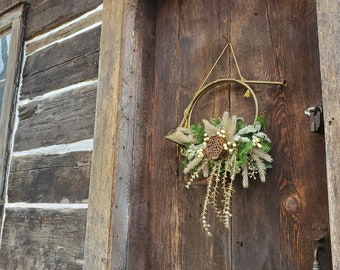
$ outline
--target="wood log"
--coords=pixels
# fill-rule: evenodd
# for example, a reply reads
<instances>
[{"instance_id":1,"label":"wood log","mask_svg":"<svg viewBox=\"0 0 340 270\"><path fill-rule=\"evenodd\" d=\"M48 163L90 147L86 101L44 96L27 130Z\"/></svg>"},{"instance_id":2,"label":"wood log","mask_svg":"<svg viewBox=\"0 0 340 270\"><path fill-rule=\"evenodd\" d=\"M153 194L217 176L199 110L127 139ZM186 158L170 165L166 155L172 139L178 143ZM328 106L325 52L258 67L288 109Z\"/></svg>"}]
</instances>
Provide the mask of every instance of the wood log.
<instances>
[{"instance_id":1,"label":"wood log","mask_svg":"<svg viewBox=\"0 0 340 270\"><path fill-rule=\"evenodd\" d=\"M21 98L32 98L38 95L41 95L49 91L61 88L79 82L93 79L97 77L98 67L98 58L100 34L100 27L97 27L74 37L63 42L54 44L44 49L33 54L28 57L24 68Z\"/></svg>"},{"instance_id":2,"label":"wood log","mask_svg":"<svg viewBox=\"0 0 340 270\"><path fill-rule=\"evenodd\" d=\"M20 120L16 134L15 140L14 151L20 151L58 144L63 144L93 138L95 108L96 106L96 93L97 83L93 84L58 95L41 100L33 101L20 107L19 112L19 116Z\"/></svg>"},{"instance_id":3,"label":"wood log","mask_svg":"<svg viewBox=\"0 0 340 270\"><path fill-rule=\"evenodd\" d=\"M29 0L30 6L29 12L27 18L27 28L25 33L25 39L28 40L37 35L48 31L85 13L95 8L101 4L103 0L91 0L73 1L63 0L61 1Z\"/></svg>"},{"instance_id":4,"label":"wood log","mask_svg":"<svg viewBox=\"0 0 340 270\"><path fill-rule=\"evenodd\" d=\"M33 38L32 42L28 42L26 46L26 54L30 54L36 50L51 43L76 33L76 32L80 31L85 28L97 23L101 22L101 14L102 14L101 10L97 10L96 12L81 20L75 22L68 26L68 27L60 29L59 30L54 32L47 36L40 39L34 40ZM87 42L91 42L90 37L87 41Z\"/></svg>"},{"instance_id":5,"label":"wood log","mask_svg":"<svg viewBox=\"0 0 340 270\"><path fill-rule=\"evenodd\" d=\"M22 209L17 208L13 209L7 209L2 241L2 247L0 250L0 269L66 269L71 270L82 269L83 263L83 254L84 242L81 240L85 238L86 209L74 209L70 210L66 209L59 210L37 209Z\"/></svg>"},{"instance_id":6,"label":"wood log","mask_svg":"<svg viewBox=\"0 0 340 270\"><path fill-rule=\"evenodd\" d=\"M82 203L87 202L88 195L91 161L91 152L72 152L68 154L40 156L42 155L35 156L13 157L11 164L11 169L9 178L8 193L8 203L16 202L37 203Z\"/></svg>"}]
</instances>

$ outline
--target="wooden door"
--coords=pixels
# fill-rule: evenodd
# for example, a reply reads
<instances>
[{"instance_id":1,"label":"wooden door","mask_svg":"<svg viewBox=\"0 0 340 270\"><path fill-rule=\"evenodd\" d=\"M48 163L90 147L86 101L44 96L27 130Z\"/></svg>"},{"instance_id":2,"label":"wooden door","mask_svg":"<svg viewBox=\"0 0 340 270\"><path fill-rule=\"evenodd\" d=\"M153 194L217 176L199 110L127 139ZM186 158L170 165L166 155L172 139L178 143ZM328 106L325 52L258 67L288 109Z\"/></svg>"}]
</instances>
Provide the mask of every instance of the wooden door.
<instances>
[{"instance_id":1,"label":"wooden door","mask_svg":"<svg viewBox=\"0 0 340 270\"><path fill-rule=\"evenodd\" d=\"M271 269L312 269L314 242L311 231L316 224L323 224L328 228L328 216L324 140L323 134L311 133L308 118L304 112L310 105L321 102L321 94L316 13L316 1L274 0L267 1L193 0L158 0L154 16L155 33L154 54L154 65L149 72L153 72L153 86L145 103L149 106L148 139L143 147L147 172L140 173L143 178L143 200L147 201L146 227L145 231L140 231L138 206L132 203L128 264L131 269ZM249 189L243 189L238 180L233 201L232 229L228 231L216 221L212 223L213 236L208 238L201 226L200 213L205 192L205 186L196 186L188 191L184 186L180 155L178 147L163 138L171 129L177 126L187 105L224 46L227 40L233 44L243 77L250 79L279 81L286 80L288 85L283 88L276 86L264 85L254 87L260 102L260 112L268 118L267 132L274 142L271 153L274 159L273 167L268 174L266 183L251 182ZM252 100L243 97L244 92L228 87L204 96L195 110L193 123L205 117L220 116L226 110L250 120L254 113ZM237 73L229 56L225 56L210 78L236 77ZM322 269L330 269L330 253L327 244L319 254Z\"/></svg>"}]
</instances>

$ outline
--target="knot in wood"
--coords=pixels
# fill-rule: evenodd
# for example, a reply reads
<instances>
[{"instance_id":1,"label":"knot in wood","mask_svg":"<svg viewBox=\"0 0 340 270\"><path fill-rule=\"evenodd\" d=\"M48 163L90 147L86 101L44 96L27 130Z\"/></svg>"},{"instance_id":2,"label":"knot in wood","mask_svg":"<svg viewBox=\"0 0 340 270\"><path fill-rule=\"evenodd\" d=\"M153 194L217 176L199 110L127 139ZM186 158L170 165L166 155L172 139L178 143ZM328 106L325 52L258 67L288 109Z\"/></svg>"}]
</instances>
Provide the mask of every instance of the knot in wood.
<instances>
[{"instance_id":1,"label":"knot in wood","mask_svg":"<svg viewBox=\"0 0 340 270\"><path fill-rule=\"evenodd\" d=\"M215 135L217 136L212 136L207 143L206 154L210 159L214 160L218 160L222 158L225 155L226 151L224 148L225 141L222 137Z\"/></svg>"}]
</instances>

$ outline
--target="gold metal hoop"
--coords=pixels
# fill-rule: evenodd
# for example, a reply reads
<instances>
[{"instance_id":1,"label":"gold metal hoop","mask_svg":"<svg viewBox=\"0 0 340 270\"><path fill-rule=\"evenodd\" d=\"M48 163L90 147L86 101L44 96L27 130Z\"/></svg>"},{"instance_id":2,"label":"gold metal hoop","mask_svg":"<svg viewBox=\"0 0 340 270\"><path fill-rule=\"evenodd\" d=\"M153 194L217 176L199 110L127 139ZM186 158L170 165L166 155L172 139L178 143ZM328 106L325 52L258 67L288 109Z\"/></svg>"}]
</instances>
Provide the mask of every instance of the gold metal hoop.
<instances>
[{"instance_id":1,"label":"gold metal hoop","mask_svg":"<svg viewBox=\"0 0 340 270\"><path fill-rule=\"evenodd\" d=\"M191 101L186 109L185 109L183 118L180 124L180 127L185 127L189 128L190 126L190 122L192 113L194 108L203 95L207 93L210 90L219 85L224 84L230 84L234 83L239 84L245 87L251 94L253 98L255 106L255 112L254 125L255 125L257 117L258 117L258 101L255 94L254 90L246 83L243 81L236 79L228 78L224 78L222 79L216 80L208 84L199 90Z\"/></svg>"},{"instance_id":2,"label":"gold metal hoop","mask_svg":"<svg viewBox=\"0 0 340 270\"><path fill-rule=\"evenodd\" d=\"M255 93L249 84L268 84L275 85L286 86L286 82L268 81L248 80L243 77L240 71L239 66L232 46L229 42L224 48L219 56L215 62L200 86L196 92L193 98L186 109L185 109L183 118L178 128L190 128L190 123L191 117L193 110L197 103L204 94L215 87L222 84L231 84L235 83L244 86L248 92L250 92L255 104L255 114L254 125L256 124L256 120L258 116L258 101L256 97ZM216 66L225 52L229 47L232 57L233 61L236 67L239 79L228 78L224 78L216 80L207 84L206 83ZM176 130L169 133L165 138L174 142L178 144L182 144L175 138L177 137L172 135L176 132Z\"/></svg>"}]
</instances>

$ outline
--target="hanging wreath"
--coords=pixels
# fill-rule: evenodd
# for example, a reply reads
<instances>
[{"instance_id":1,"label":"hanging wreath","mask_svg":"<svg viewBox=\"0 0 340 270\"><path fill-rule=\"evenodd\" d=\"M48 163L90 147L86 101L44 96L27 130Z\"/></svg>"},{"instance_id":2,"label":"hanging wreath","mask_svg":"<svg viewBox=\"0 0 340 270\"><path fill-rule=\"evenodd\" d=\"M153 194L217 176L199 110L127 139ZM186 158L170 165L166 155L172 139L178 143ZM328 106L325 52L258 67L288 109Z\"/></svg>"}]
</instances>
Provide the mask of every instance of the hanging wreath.
<instances>
[{"instance_id":1,"label":"hanging wreath","mask_svg":"<svg viewBox=\"0 0 340 270\"><path fill-rule=\"evenodd\" d=\"M184 173L189 179L186 183L186 187L190 188L191 184L198 180L203 178L207 179L207 188L202 210L201 217L203 227L209 236L211 233L209 229L210 225L207 220L208 208L211 206L215 214L225 227L229 229L232 214L231 209L232 195L234 191L233 185L235 178L238 174L242 174L242 184L246 189L249 185L249 179L255 179L259 178L262 182L265 182L266 169L271 167L272 158L268 153L271 148L271 141L264 132L265 120L263 116L256 119L255 125L246 125L243 118L231 116L226 111L221 118L213 118L209 120L203 120L204 125L198 124L191 125L190 128L181 127L177 129L172 138L182 145L182 149Z\"/></svg>"},{"instance_id":2,"label":"hanging wreath","mask_svg":"<svg viewBox=\"0 0 340 270\"><path fill-rule=\"evenodd\" d=\"M268 84L285 85L280 82L250 81L243 78L240 72L231 44L227 44L184 112L184 116L179 126L175 131L166 136L166 138L180 145L182 154L184 158L183 165L183 172L187 176L186 187L189 188L193 183L202 179L206 179L207 185L201 216L201 221L204 229L210 237L211 234L210 229L210 225L207 219L209 209L212 209L216 216L228 230L230 228L232 213L232 196L234 192L234 182L237 175L241 175L243 187L247 188L249 185L249 179L258 179L262 182L265 182L266 170L271 167L272 158L269 154L271 147L271 141L268 136L264 133L265 121L265 116L258 117L258 102L255 93L249 84ZM253 97L255 108L255 116L253 124L247 125L243 118L225 112L221 118L213 118L209 120L202 120L203 124L190 124L191 115L196 104L203 95L210 90L221 84L237 84L246 91L245 97ZM205 85L207 79L210 75L223 54L229 46L240 78L240 79L225 78L217 80Z\"/></svg>"}]
</instances>

